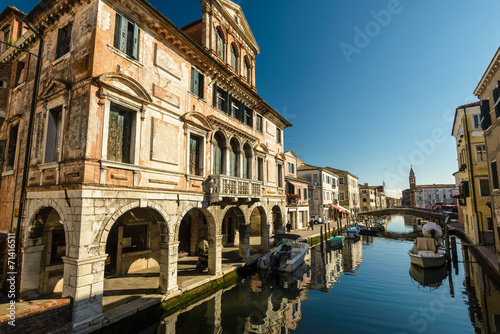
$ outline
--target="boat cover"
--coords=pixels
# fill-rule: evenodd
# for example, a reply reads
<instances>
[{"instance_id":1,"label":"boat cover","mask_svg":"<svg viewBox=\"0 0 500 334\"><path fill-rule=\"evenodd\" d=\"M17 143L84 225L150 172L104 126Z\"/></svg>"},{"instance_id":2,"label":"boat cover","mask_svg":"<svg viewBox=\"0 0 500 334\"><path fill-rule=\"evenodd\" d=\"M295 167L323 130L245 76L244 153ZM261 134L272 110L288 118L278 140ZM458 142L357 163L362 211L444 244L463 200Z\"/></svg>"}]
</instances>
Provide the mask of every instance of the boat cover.
<instances>
[{"instance_id":1,"label":"boat cover","mask_svg":"<svg viewBox=\"0 0 500 334\"><path fill-rule=\"evenodd\" d=\"M414 243L417 250L422 251L430 251L437 252L437 242L435 239L431 238L420 237L416 239Z\"/></svg>"}]
</instances>

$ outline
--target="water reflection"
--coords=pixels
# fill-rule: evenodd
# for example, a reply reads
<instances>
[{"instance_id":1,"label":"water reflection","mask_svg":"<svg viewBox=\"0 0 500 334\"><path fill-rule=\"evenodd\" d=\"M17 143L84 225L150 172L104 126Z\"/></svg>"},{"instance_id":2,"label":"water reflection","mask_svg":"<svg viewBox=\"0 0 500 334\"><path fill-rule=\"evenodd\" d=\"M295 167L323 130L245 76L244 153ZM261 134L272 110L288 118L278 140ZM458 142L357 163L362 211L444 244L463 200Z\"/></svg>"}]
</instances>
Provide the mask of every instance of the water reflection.
<instances>
[{"instance_id":1,"label":"water reflection","mask_svg":"<svg viewBox=\"0 0 500 334\"><path fill-rule=\"evenodd\" d=\"M467 247L463 251L465 274L465 281L466 291L469 302L469 315L470 319L473 324L476 333L496 333L500 332L500 287L498 283L490 279L485 271L478 262L476 257L473 252L469 251Z\"/></svg>"},{"instance_id":2,"label":"water reflection","mask_svg":"<svg viewBox=\"0 0 500 334\"><path fill-rule=\"evenodd\" d=\"M142 334L217 333L289 333L297 331L306 333L317 332L326 334L333 325L338 333L360 332L369 333L406 333L427 332L494 333L500 331L500 288L488 277L471 252L459 253L458 263L465 266L465 275L457 270L448 272L446 267L425 270L411 265L406 253L412 242L401 238L364 236L357 241L347 240L342 249L332 250L327 245L312 247L305 258L305 264L292 274L274 274L266 272L258 272L246 278L242 278L232 287L215 293L208 298L186 309L166 317L149 330L142 330ZM389 223L390 232L394 234L412 233L411 222L400 217ZM374 310L378 312L364 312L363 317L359 317L360 310ZM352 322L343 321L357 316L356 321Z\"/></svg>"}]
</instances>

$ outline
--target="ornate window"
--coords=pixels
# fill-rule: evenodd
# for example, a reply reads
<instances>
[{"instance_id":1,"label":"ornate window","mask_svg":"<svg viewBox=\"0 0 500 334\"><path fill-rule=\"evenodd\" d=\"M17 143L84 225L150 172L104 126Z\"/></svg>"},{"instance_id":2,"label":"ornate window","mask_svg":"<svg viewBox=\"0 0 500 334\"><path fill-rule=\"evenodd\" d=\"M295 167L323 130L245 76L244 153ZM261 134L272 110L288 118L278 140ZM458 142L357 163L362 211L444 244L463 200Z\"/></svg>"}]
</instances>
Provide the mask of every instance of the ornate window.
<instances>
[{"instance_id":1,"label":"ornate window","mask_svg":"<svg viewBox=\"0 0 500 334\"><path fill-rule=\"evenodd\" d=\"M217 175L219 174L223 174L225 169L224 166L226 151L225 143L224 139L220 133L216 133L214 137L213 152L212 163L213 161L213 174Z\"/></svg>"},{"instance_id":2,"label":"ornate window","mask_svg":"<svg viewBox=\"0 0 500 334\"><path fill-rule=\"evenodd\" d=\"M223 36L220 30L221 29L217 29L216 34L216 52L219 57L223 60L224 60L224 41Z\"/></svg>"},{"instance_id":3,"label":"ornate window","mask_svg":"<svg viewBox=\"0 0 500 334\"><path fill-rule=\"evenodd\" d=\"M236 50L236 47L233 45L231 45L231 67L232 67L234 71L238 73L238 58Z\"/></svg>"}]
</instances>

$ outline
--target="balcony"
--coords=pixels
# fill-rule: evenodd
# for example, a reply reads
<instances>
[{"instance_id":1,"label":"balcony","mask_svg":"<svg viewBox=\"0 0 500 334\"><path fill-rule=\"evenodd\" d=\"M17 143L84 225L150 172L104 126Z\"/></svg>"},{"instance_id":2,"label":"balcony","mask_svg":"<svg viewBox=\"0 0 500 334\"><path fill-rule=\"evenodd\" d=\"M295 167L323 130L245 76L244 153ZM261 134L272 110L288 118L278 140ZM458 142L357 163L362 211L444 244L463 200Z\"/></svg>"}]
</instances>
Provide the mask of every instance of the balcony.
<instances>
[{"instance_id":1,"label":"balcony","mask_svg":"<svg viewBox=\"0 0 500 334\"><path fill-rule=\"evenodd\" d=\"M210 193L210 202L220 202L225 198L237 199L241 198L245 199L258 198L262 197L262 182L224 175L210 175L208 184L209 186L208 192Z\"/></svg>"}]
</instances>

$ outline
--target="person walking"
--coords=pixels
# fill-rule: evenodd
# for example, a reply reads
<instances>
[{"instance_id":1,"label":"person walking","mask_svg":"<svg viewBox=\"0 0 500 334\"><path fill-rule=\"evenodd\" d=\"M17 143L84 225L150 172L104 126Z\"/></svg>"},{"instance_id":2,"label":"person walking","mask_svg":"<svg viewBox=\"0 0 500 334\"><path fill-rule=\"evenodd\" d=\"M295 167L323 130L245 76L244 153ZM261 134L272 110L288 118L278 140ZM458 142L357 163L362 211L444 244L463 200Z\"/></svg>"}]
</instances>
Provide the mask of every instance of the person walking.
<instances>
[{"instance_id":1,"label":"person walking","mask_svg":"<svg viewBox=\"0 0 500 334\"><path fill-rule=\"evenodd\" d=\"M286 225L287 232L290 233L292 228L292 226L290 222L289 221Z\"/></svg>"},{"instance_id":2,"label":"person walking","mask_svg":"<svg viewBox=\"0 0 500 334\"><path fill-rule=\"evenodd\" d=\"M314 230L314 222L312 218L311 218L309 222L309 227L312 229L310 230Z\"/></svg>"}]
</instances>

